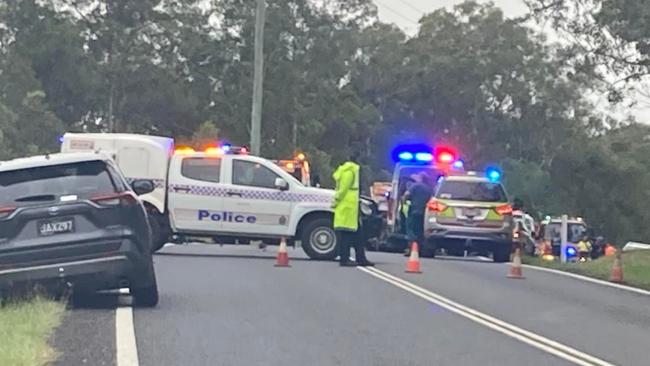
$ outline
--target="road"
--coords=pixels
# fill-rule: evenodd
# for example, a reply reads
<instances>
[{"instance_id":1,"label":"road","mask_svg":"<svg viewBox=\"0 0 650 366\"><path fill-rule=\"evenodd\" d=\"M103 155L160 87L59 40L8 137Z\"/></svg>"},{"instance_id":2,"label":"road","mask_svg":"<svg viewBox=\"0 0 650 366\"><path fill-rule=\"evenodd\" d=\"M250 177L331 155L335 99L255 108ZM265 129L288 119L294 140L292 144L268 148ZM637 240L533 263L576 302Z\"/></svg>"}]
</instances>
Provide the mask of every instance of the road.
<instances>
[{"instance_id":1,"label":"road","mask_svg":"<svg viewBox=\"0 0 650 366\"><path fill-rule=\"evenodd\" d=\"M54 344L61 353L60 365L127 365L129 351L138 357L139 365L477 365L647 365L650 346L650 313L647 306L650 297L547 272L525 269L525 280L506 279L508 266L479 260L422 259L422 274L404 274L405 258L397 254L369 253L377 263L376 269L341 268L332 262L307 261L301 251L289 249L292 268L274 268L274 246L264 252L254 247L190 245L165 248L155 259L161 299L157 309L133 309L133 323L126 323L136 335L129 349L128 332L116 331L115 307L131 315L128 296L111 294L101 296L71 312L55 335Z\"/></svg>"}]
</instances>

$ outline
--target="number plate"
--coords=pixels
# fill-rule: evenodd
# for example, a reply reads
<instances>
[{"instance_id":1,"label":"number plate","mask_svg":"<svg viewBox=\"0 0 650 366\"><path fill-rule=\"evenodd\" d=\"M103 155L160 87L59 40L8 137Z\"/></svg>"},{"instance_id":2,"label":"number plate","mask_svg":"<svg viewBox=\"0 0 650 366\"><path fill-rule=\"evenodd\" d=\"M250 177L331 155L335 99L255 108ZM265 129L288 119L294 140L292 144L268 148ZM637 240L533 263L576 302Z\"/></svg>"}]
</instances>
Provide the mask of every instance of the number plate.
<instances>
[{"instance_id":1,"label":"number plate","mask_svg":"<svg viewBox=\"0 0 650 366\"><path fill-rule=\"evenodd\" d=\"M463 212L465 216L470 217L472 217L479 216L481 212L480 211L479 209L475 208L465 208Z\"/></svg>"},{"instance_id":2,"label":"number plate","mask_svg":"<svg viewBox=\"0 0 650 366\"><path fill-rule=\"evenodd\" d=\"M50 236L58 234L69 233L74 232L74 221L71 217L66 219L46 220L38 221L38 234L41 236Z\"/></svg>"}]
</instances>

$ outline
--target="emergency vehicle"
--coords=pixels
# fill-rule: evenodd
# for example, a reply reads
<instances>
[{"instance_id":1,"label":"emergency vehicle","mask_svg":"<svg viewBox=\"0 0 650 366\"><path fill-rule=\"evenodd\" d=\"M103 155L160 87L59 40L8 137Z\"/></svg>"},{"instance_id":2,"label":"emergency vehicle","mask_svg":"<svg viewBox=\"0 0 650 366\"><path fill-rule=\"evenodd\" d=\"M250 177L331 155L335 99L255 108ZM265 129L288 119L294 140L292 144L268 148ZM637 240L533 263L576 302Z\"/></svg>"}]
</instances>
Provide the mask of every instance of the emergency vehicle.
<instances>
[{"instance_id":1,"label":"emergency vehicle","mask_svg":"<svg viewBox=\"0 0 650 366\"><path fill-rule=\"evenodd\" d=\"M582 218L578 217L569 217L567 221L567 234L566 257L570 260L575 259L578 255L578 250L577 245L584 236L593 237L593 233ZM541 229L542 241L551 246L553 256L557 257L561 256L561 237L562 217L546 217L542 224ZM599 252L602 248L596 248L595 253Z\"/></svg>"},{"instance_id":2,"label":"emergency vehicle","mask_svg":"<svg viewBox=\"0 0 650 366\"><path fill-rule=\"evenodd\" d=\"M334 191L306 186L286 171L267 159L248 155L246 148L237 148L227 145L210 147L202 151L196 151L188 147L176 147L172 138L130 134L80 134L66 133L62 139L61 152L100 151L110 154L129 181L148 180L154 182L155 190L141 197L150 216L152 231L155 241L154 250L159 250L171 237L183 242L185 237L235 238L242 240L263 240L269 243L276 243L281 238L300 242L305 253L312 259L334 259L337 255L337 236L332 227L332 206ZM362 228L364 222L363 217L373 215L376 211L376 205L371 200L361 199ZM372 233L365 231L366 236L371 237Z\"/></svg>"},{"instance_id":3,"label":"emergency vehicle","mask_svg":"<svg viewBox=\"0 0 650 366\"><path fill-rule=\"evenodd\" d=\"M312 186L311 175L311 170L310 165L304 153L297 153L294 159L282 160L273 160L274 164L275 163L298 180L305 186Z\"/></svg>"},{"instance_id":4,"label":"emergency vehicle","mask_svg":"<svg viewBox=\"0 0 650 366\"><path fill-rule=\"evenodd\" d=\"M382 234L382 249L391 250L405 250L408 244L406 233L406 223L405 208L402 201L404 195L412 181L412 176L422 172L429 174L431 181L436 182L443 176L456 172L460 172L464 170L463 162L452 147L440 146L433 148L427 145L416 144L414 145L403 145L396 148L393 152L393 159L396 163L387 198L387 209L385 230Z\"/></svg>"}]
</instances>

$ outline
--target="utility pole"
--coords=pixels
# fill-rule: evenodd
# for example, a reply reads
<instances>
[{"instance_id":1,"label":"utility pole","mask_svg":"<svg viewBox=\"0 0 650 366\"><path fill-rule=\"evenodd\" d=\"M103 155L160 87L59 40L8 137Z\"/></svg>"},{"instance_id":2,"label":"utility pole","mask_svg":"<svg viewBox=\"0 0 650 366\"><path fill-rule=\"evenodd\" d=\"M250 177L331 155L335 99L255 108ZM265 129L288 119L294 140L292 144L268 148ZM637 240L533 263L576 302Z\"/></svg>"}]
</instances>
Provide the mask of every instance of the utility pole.
<instances>
[{"instance_id":1,"label":"utility pole","mask_svg":"<svg viewBox=\"0 0 650 366\"><path fill-rule=\"evenodd\" d=\"M562 263L566 263L568 258L567 257L566 249L567 251L568 234L568 216L566 215L562 215L561 220L561 230L560 234L561 238L561 244L560 248L561 252L561 261Z\"/></svg>"},{"instance_id":2,"label":"utility pole","mask_svg":"<svg viewBox=\"0 0 650 366\"><path fill-rule=\"evenodd\" d=\"M254 58L254 77L251 120L251 138L250 142L251 148L252 155L260 155L261 145L261 128L263 100L263 78L264 56L263 51L264 31L266 7L265 0L257 0L256 20L255 29Z\"/></svg>"}]
</instances>

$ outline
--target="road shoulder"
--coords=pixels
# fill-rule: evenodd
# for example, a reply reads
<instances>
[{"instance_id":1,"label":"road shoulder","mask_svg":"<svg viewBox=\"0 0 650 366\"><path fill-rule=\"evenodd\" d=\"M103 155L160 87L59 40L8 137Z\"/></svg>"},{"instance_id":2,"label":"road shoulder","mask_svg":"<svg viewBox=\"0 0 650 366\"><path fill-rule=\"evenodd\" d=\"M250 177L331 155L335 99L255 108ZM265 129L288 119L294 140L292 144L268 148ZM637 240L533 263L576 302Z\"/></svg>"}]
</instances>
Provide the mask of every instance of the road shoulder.
<instances>
[{"instance_id":1,"label":"road shoulder","mask_svg":"<svg viewBox=\"0 0 650 366\"><path fill-rule=\"evenodd\" d=\"M78 306L68 312L62 323L53 335L51 343L59 354L59 358L54 365L59 366L77 365L110 366L116 365L115 313L117 302L116 295L107 295L101 294L93 298L89 303Z\"/></svg>"}]
</instances>

